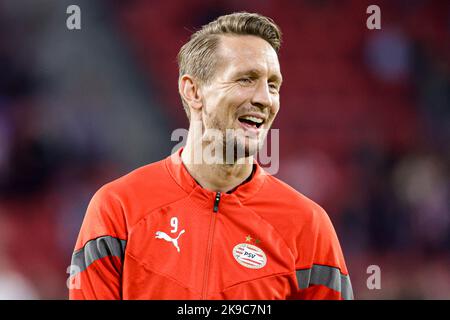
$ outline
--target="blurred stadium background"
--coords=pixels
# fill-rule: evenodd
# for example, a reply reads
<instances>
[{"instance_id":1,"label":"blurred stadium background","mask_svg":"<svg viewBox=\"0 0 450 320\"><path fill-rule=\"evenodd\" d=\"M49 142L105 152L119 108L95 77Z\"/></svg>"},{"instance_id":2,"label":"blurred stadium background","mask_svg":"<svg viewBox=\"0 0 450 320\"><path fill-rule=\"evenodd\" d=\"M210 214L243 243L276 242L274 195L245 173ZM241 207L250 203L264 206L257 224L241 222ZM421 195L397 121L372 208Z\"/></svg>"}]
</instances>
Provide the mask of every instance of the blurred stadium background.
<instances>
[{"instance_id":1,"label":"blurred stadium background","mask_svg":"<svg viewBox=\"0 0 450 320\"><path fill-rule=\"evenodd\" d=\"M333 221L341 241L357 299L450 299L450 2L417 0L366 1L296 0L161 1L133 0L124 1L4 0L0 2L0 299L67 299L66 271L88 201L101 185L137 167L166 157L176 143L169 140L171 131L188 126L178 95L176 53L194 29L222 14L244 10L269 15L280 25L284 33L284 43L280 55L284 83L281 93L281 111L274 127L280 128L281 154L279 177L323 206ZM366 28L366 7L374 3L381 7L382 31L371 31ZM81 31L69 31L66 27L66 8L72 3L81 6ZM378 265L381 269L381 290L369 290L366 285L368 265Z\"/></svg>"}]
</instances>

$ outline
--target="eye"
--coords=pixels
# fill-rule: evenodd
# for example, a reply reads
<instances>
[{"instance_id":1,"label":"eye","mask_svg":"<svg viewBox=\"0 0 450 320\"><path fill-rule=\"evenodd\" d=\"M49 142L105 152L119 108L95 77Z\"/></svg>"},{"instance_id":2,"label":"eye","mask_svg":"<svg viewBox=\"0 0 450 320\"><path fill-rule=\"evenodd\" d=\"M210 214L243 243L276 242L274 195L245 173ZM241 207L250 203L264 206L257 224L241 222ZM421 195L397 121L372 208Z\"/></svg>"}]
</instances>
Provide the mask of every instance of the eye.
<instances>
[{"instance_id":1,"label":"eye","mask_svg":"<svg viewBox=\"0 0 450 320\"><path fill-rule=\"evenodd\" d=\"M246 78L241 78L237 81L243 84L251 84L253 80L251 78L245 77Z\"/></svg>"},{"instance_id":2,"label":"eye","mask_svg":"<svg viewBox=\"0 0 450 320\"><path fill-rule=\"evenodd\" d=\"M269 83L269 88L274 91L278 92L279 90L278 85L274 83Z\"/></svg>"}]
</instances>

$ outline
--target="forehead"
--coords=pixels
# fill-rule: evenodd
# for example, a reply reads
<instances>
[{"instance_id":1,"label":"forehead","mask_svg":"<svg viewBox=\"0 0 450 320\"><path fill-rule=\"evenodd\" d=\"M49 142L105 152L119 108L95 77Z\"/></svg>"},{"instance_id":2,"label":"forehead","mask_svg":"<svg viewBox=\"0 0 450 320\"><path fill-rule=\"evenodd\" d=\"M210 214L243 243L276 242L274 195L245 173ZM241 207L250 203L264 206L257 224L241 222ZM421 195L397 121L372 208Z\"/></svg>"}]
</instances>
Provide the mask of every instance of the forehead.
<instances>
[{"instance_id":1,"label":"forehead","mask_svg":"<svg viewBox=\"0 0 450 320\"><path fill-rule=\"evenodd\" d=\"M232 36L221 36L219 46L217 50L218 58L218 69L223 73L233 73L250 69L256 69L263 73L267 73L270 75L276 75L281 77L280 68L277 54L276 52L267 41L259 37L250 35L234 35Z\"/></svg>"}]
</instances>

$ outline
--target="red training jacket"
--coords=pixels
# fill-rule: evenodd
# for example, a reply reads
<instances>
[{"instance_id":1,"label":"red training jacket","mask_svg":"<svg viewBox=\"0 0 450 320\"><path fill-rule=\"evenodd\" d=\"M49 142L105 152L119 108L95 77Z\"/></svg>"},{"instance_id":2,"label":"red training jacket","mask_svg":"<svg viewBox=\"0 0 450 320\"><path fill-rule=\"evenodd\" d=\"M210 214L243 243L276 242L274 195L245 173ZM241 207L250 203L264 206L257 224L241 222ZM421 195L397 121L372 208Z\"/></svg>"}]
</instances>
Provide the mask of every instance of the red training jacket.
<instances>
[{"instance_id":1,"label":"red training jacket","mask_svg":"<svg viewBox=\"0 0 450 320\"><path fill-rule=\"evenodd\" d=\"M230 193L214 192L201 188L182 165L181 150L163 160L140 168L104 186L95 194L88 207L72 258L69 299L353 299L351 283L337 236L328 215L321 207L276 178L269 175L256 163L253 178Z\"/></svg>"}]
</instances>

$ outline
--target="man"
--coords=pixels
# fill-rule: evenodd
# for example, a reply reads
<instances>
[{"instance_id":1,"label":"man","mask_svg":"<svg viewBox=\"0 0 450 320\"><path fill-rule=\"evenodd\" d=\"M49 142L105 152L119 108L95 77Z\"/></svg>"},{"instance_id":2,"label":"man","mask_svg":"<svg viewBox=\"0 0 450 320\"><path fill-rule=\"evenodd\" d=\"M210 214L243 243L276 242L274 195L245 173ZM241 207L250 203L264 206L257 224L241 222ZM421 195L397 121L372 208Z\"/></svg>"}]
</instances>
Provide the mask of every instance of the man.
<instances>
[{"instance_id":1,"label":"man","mask_svg":"<svg viewBox=\"0 0 450 320\"><path fill-rule=\"evenodd\" d=\"M186 146L164 160L143 167L102 187L94 196L88 208L72 259L72 280L71 299L353 299L352 289L341 249L331 222L322 208L279 180L265 173L253 158L279 110L279 92L282 80L277 54L281 41L280 29L270 19L256 14L237 13L220 17L194 34L179 52L179 90L190 124Z\"/></svg>"}]
</instances>

